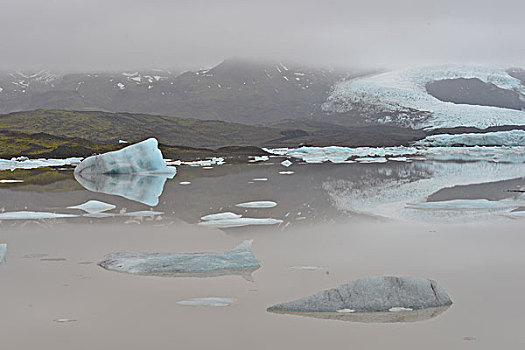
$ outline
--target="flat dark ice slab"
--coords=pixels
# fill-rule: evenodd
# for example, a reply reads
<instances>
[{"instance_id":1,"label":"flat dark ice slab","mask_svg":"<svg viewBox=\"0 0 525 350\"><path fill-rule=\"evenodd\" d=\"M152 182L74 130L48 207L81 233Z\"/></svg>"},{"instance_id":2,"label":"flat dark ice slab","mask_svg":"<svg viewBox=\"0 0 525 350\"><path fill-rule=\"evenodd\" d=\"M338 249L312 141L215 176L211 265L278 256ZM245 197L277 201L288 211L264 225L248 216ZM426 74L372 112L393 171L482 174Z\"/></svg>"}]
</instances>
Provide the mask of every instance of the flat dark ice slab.
<instances>
[{"instance_id":1,"label":"flat dark ice slab","mask_svg":"<svg viewBox=\"0 0 525 350\"><path fill-rule=\"evenodd\" d=\"M267 310L274 312L297 313L332 313L349 314L387 312L392 315L401 312L409 312L413 310L421 310L448 306L453 303L448 295L435 281L423 278L405 277L369 277L350 282L333 289L326 290L304 298L293 301L272 306Z\"/></svg>"},{"instance_id":2,"label":"flat dark ice slab","mask_svg":"<svg viewBox=\"0 0 525 350\"><path fill-rule=\"evenodd\" d=\"M251 273L259 268L260 264L251 251L252 240L246 240L236 247L223 253L210 253L206 252L200 253L154 253L132 252L122 252L112 253L106 256L98 265L108 270L139 275L143 275L173 277L210 277L228 275L240 275L251 281Z\"/></svg>"}]
</instances>

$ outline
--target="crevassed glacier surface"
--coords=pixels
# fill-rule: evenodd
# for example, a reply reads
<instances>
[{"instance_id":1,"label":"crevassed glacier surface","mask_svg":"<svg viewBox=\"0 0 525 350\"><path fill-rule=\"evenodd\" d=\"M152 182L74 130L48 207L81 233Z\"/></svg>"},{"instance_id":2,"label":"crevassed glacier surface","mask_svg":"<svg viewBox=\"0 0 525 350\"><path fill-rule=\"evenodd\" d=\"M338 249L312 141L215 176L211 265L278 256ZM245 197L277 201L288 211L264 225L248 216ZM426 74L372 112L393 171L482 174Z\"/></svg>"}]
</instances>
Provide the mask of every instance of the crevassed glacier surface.
<instances>
[{"instance_id":1,"label":"crevassed glacier surface","mask_svg":"<svg viewBox=\"0 0 525 350\"><path fill-rule=\"evenodd\" d=\"M449 134L442 134L429 136L422 140L416 142L415 145L422 146L438 146L445 147L457 145L474 146L525 146L525 130L512 130L510 131L505 131L482 133Z\"/></svg>"},{"instance_id":2,"label":"crevassed glacier surface","mask_svg":"<svg viewBox=\"0 0 525 350\"><path fill-rule=\"evenodd\" d=\"M525 112L521 111L496 107L450 103L441 101L427 93L425 85L429 82L446 79L467 78L477 78L486 83L491 83L501 88L525 93L525 88L518 79L512 77L502 68L496 67L469 65L446 65L444 66L421 67L383 73L342 82L336 85L332 93L323 105L323 109L328 112L344 113L350 111L358 105L373 108L377 107L384 111L401 112L411 109L430 113L432 117L406 121L407 126L419 128L443 128L461 126L469 126L483 128L500 125L525 125Z\"/></svg>"}]
</instances>

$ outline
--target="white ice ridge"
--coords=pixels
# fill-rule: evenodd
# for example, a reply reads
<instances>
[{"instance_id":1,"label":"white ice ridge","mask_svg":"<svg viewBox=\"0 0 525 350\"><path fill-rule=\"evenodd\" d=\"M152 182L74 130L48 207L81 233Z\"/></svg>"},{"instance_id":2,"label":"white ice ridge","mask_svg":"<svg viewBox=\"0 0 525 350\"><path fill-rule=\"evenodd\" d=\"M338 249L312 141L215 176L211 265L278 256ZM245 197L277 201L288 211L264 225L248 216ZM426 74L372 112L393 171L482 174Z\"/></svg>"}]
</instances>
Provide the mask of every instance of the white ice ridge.
<instances>
[{"instance_id":1,"label":"white ice ridge","mask_svg":"<svg viewBox=\"0 0 525 350\"><path fill-rule=\"evenodd\" d=\"M237 214L230 212L222 212L224 213L209 214L202 217L201 216L201 220L205 221L216 220L233 219L237 219L242 217L242 215Z\"/></svg>"},{"instance_id":2,"label":"white ice ridge","mask_svg":"<svg viewBox=\"0 0 525 350\"><path fill-rule=\"evenodd\" d=\"M178 301L177 304L188 306L212 306L216 307L232 305L236 300L232 298L216 297L205 297L203 298L194 298Z\"/></svg>"},{"instance_id":3,"label":"white ice ridge","mask_svg":"<svg viewBox=\"0 0 525 350\"><path fill-rule=\"evenodd\" d=\"M244 218L240 218L232 219L210 220L201 222L197 225L219 228L230 228L247 226L256 225L273 225L282 223L282 220L270 218Z\"/></svg>"},{"instance_id":4,"label":"white ice ridge","mask_svg":"<svg viewBox=\"0 0 525 350\"><path fill-rule=\"evenodd\" d=\"M322 163L328 161L332 163L350 163L359 160L363 163L377 162L382 163L388 161L408 161L412 159L416 159L444 161L485 161L498 162L521 163L525 162L525 147L488 147L484 146L462 147L360 147L355 148L335 146L329 146L325 147L304 147L292 149L287 148L265 149L265 151L277 155L293 157L300 159L307 163Z\"/></svg>"},{"instance_id":5,"label":"white ice ridge","mask_svg":"<svg viewBox=\"0 0 525 350\"><path fill-rule=\"evenodd\" d=\"M48 219L63 218L67 218L78 217L78 215L68 214L55 213L45 212L20 211L19 211L9 212L0 213L0 220L29 220Z\"/></svg>"},{"instance_id":6,"label":"white ice ridge","mask_svg":"<svg viewBox=\"0 0 525 350\"><path fill-rule=\"evenodd\" d=\"M414 144L421 146L438 146L445 147L457 145L472 146L525 146L525 130L512 130L510 131L505 131L482 133L447 134L442 134L429 136L424 139L417 142Z\"/></svg>"},{"instance_id":7,"label":"white ice ridge","mask_svg":"<svg viewBox=\"0 0 525 350\"><path fill-rule=\"evenodd\" d=\"M0 263L4 263L6 260L6 258L7 244L3 243L4 244L0 244Z\"/></svg>"},{"instance_id":8,"label":"white ice ridge","mask_svg":"<svg viewBox=\"0 0 525 350\"><path fill-rule=\"evenodd\" d=\"M151 138L116 151L108 152L103 154L89 157L82 161L75 169L75 174L120 174L143 174L147 175L154 174L165 174L173 177L176 173L175 167L167 166L158 147L158 142L155 138Z\"/></svg>"},{"instance_id":9,"label":"white ice ridge","mask_svg":"<svg viewBox=\"0 0 525 350\"><path fill-rule=\"evenodd\" d=\"M365 105L395 112L402 112L408 109L431 112L433 117L417 121L406 120L411 127L424 128L438 128L462 126L469 126L483 128L500 125L520 125L525 124L525 112L523 111L495 107L449 103L441 101L427 93L426 84L433 81L448 79L465 78L476 78L484 82L493 84L503 89L515 90L525 94L525 88L518 79L511 77L503 68L495 67L468 65L444 65L446 66L421 67L384 73L346 81L337 84L323 106L324 111L342 113L352 110L357 105Z\"/></svg>"},{"instance_id":10,"label":"white ice ridge","mask_svg":"<svg viewBox=\"0 0 525 350\"><path fill-rule=\"evenodd\" d=\"M66 207L69 209L79 209L84 211L90 214L99 213L114 209L117 207L114 205L99 201L95 200L90 200L80 205Z\"/></svg>"},{"instance_id":11,"label":"white ice ridge","mask_svg":"<svg viewBox=\"0 0 525 350\"><path fill-rule=\"evenodd\" d=\"M0 170L31 169L46 167L53 167L79 164L83 158L79 158L75 157L63 159L46 159L42 158L38 159L30 159L26 157L20 157L16 158L12 158L12 160L0 159Z\"/></svg>"},{"instance_id":12,"label":"white ice ridge","mask_svg":"<svg viewBox=\"0 0 525 350\"><path fill-rule=\"evenodd\" d=\"M248 208L272 208L278 205L276 204L278 203L271 201L255 201L251 202L247 202L236 204L237 207Z\"/></svg>"}]
</instances>

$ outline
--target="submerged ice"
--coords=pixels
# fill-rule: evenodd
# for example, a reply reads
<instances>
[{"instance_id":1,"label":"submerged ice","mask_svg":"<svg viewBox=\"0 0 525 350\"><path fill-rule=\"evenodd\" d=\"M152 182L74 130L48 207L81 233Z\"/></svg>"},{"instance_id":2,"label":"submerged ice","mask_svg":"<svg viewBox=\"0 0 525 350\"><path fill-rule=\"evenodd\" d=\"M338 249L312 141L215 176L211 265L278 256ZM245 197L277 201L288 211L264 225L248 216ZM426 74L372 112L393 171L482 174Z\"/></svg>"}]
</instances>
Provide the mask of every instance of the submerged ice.
<instances>
[{"instance_id":1,"label":"submerged ice","mask_svg":"<svg viewBox=\"0 0 525 350\"><path fill-rule=\"evenodd\" d=\"M6 260L7 244L3 243L1 244L0 245L0 264L5 262Z\"/></svg>"},{"instance_id":2,"label":"submerged ice","mask_svg":"<svg viewBox=\"0 0 525 350\"><path fill-rule=\"evenodd\" d=\"M238 274L243 275L249 279L251 273L261 266L251 251L252 240L246 240L234 248L223 253L152 253L126 252L112 253L106 256L104 260L99 263L100 266L108 270L140 275L151 275L173 277L182 276L205 277Z\"/></svg>"},{"instance_id":3,"label":"submerged ice","mask_svg":"<svg viewBox=\"0 0 525 350\"><path fill-rule=\"evenodd\" d=\"M203 298L194 298L178 301L177 304L188 306L211 306L215 307L226 306L232 305L236 300L232 298L216 297L205 297Z\"/></svg>"}]
</instances>

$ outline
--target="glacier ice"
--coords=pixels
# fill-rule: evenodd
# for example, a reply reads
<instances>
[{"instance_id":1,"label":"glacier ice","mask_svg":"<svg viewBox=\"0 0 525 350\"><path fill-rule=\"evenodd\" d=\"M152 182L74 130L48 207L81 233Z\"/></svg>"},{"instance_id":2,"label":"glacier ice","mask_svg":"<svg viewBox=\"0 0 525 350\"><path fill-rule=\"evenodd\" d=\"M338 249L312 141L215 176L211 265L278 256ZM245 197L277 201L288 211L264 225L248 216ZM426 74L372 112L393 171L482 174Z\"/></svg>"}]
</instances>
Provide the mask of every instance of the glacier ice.
<instances>
[{"instance_id":1,"label":"glacier ice","mask_svg":"<svg viewBox=\"0 0 525 350\"><path fill-rule=\"evenodd\" d=\"M224 213L219 213L204 215L206 216L201 217L201 220L205 221L216 220L235 219L237 219L242 217L242 215L237 214L230 212L222 212Z\"/></svg>"},{"instance_id":2,"label":"glacier ice","mask_svg":"<svg viewBox=\"0 0 525 350\"><path fill-rule=\"evenodd\" d=\"M248 208L272 208L278 205L276 204L278 203L271 201L254 201L250 202L247 202L236 204L237 207Z\"/></svg>"},{"instance_id":3,"label":"glacier ice","mask_svg":"<svg viewBox=\"0 0 525 350\"><path fill-rule=\"evenodd\" d=\"M275 305L269 308L268 311L279 312L312 313L336 313L340 310L345 309L355 310L355 313L387 312L393 308L400 308L416 310L449 306L452 302L445 290L438 285L435 281L424 278L384 276L386 277L368 277L350 282L333 289L326 290L304 298L289 302Z\"/></svg>"},{"instance_id":4,"label":"glacier ice","mask_svg":"<svg viewBox=\"0 0 525 350\"><path fill-rule=\"evenodd\" d=\"M355 105L365 105L395 112L402 112L408 109L413 109L425 112L430 112L432 116L428 119L412 120L406 120L407 125L417 128L442 128L462 126L469 126L483 128L500 125L523 125L525 120L525 112L516 110L494 107L475 105L457 104L441 101L426 92L426 83L438 80L462 78L477 78L484 82L493 84L501 88L518 91L525 94L525 88L518 79L511 77L503 68L486 66L446 65L445 66L419 67L383 73L345 81L337 84L322 107L327 112L343 113L353 109Z\"/></svg>"},{"instance_id":5,"label":"glacier ice","mask_svg":"<svg viewBox=\"0 0 525 350\"><path fill-rule=\"evenodd\" d=\"M4 244L0 244L0 264L5 262L6 260L6 258L7 244L3 243Z\"/></svg>"},{"instance_id":6,"label":"glacier ice","mask_svg":"<svg viewBox=\"0 0 525 350\"><path fill-rule=\"evenodd\" d=\"M422 140L416 142L415 145L424 146L436 146L445 147L457 145L472 146L525 146L525 130L512 130L510 131L503 131L483 133L446 134L441 134L429 136Z\"/></svg>"},{"instance_id":7,"label":"glacier ice","mask_svg":"<svg viewBox=\"0 0 525 350\"><path fill-rule=\"evenodd\" d=\"M242 218L231 219L209 220L200 222L198 225L210 227L221 228L231 228L247 226L256 225L273 225L282 223L282 220L270 218L246 218L240 217Z\"/></svg>"},{"instance_id":8,"label":"glacier ice","mask_svg":"<svg viewBox=\"0 0 525 350\"><path fill-rule=\"evenodd\" d=\"M177 304L188 306L213 306L215 307L232 305L236 300L232 298L216 297L205 297L203 298L194 298L178 301Z\"/></svg>"},{"instance_id":9,"label":"glacier ice","mask_svg":"<svg viewBox=\"0 0 525 350\"><path fill-rule=\"evenodd\" d=\"M67 218L78 217L78 215L69 214L65 214L45 212L21 211L17 211L13 212L6 212L0 213L0 220L29 220L48 219L63 218Z\"/></svg>"},{"instance_id":10,"label":"glacier ice","mask_svg":"<svg viewBox=\"0 0 525 350\"><path fill-rule=\"evenodd\" d=\"M234 248L223 253L156 253L124 252L112 253L106 256L98 265L108 270L140 275L149 275L171 277L208 277L228 275L241 275L247 279L251 279L251 273L259 268L260 264L251 251L252 240L246 240Z\"/></svg>"},{"instance_id":11,"label":"glacier ice","mask_svg":"<svg viewBox=\"0 0 525 350\"><path fill-rule=\"evenodd\" d=\"M116 195L151 206L155 206L159 203L159 198L163 191L166 180L173 177L171 175L161 174L144 175L140 174L98 174L81 172L74 174L75 179L85 188L90 191L114 195Z\"/></svg>"},{"instance_id":12,"label":"glacier ice","mask_svg":"<svg viewBox=\"0 0 525 350\"><path fill-rule=\"evenodd\" d=\"M66 207L69 209L79 209L85 211L85 212L90 214L99 213L114 209L117 207L114 205L99 201L95 200L90 200L80 205Z\"/></svg>"},{"instance_id":13,"label":"glacier ice","mask_svg":"<svg viewBox=\"0 0 525 350\"><path fill-rule=\"evenodd\" d=\"M167 166L158 147L158 141L152 137L146 140L126 147L120 150L104 153L100 155L92 156L85 159L75 168L75 174L81 175L88 174L144 174L150 175L153 174L164 174L171 178L176 174L176 168Z\"/></svg>"},{"instance_id":14,"label":"glacier ice","mask_svg":"<svg viewBox=\"0 0 525 350\"><path fill-rule=\"evenodd\" d=\"M292 165L292 162L287 159L283 161L282 160L281 165L282 165L286 167L288 167Z\"/></svg>"}]
</instances>

